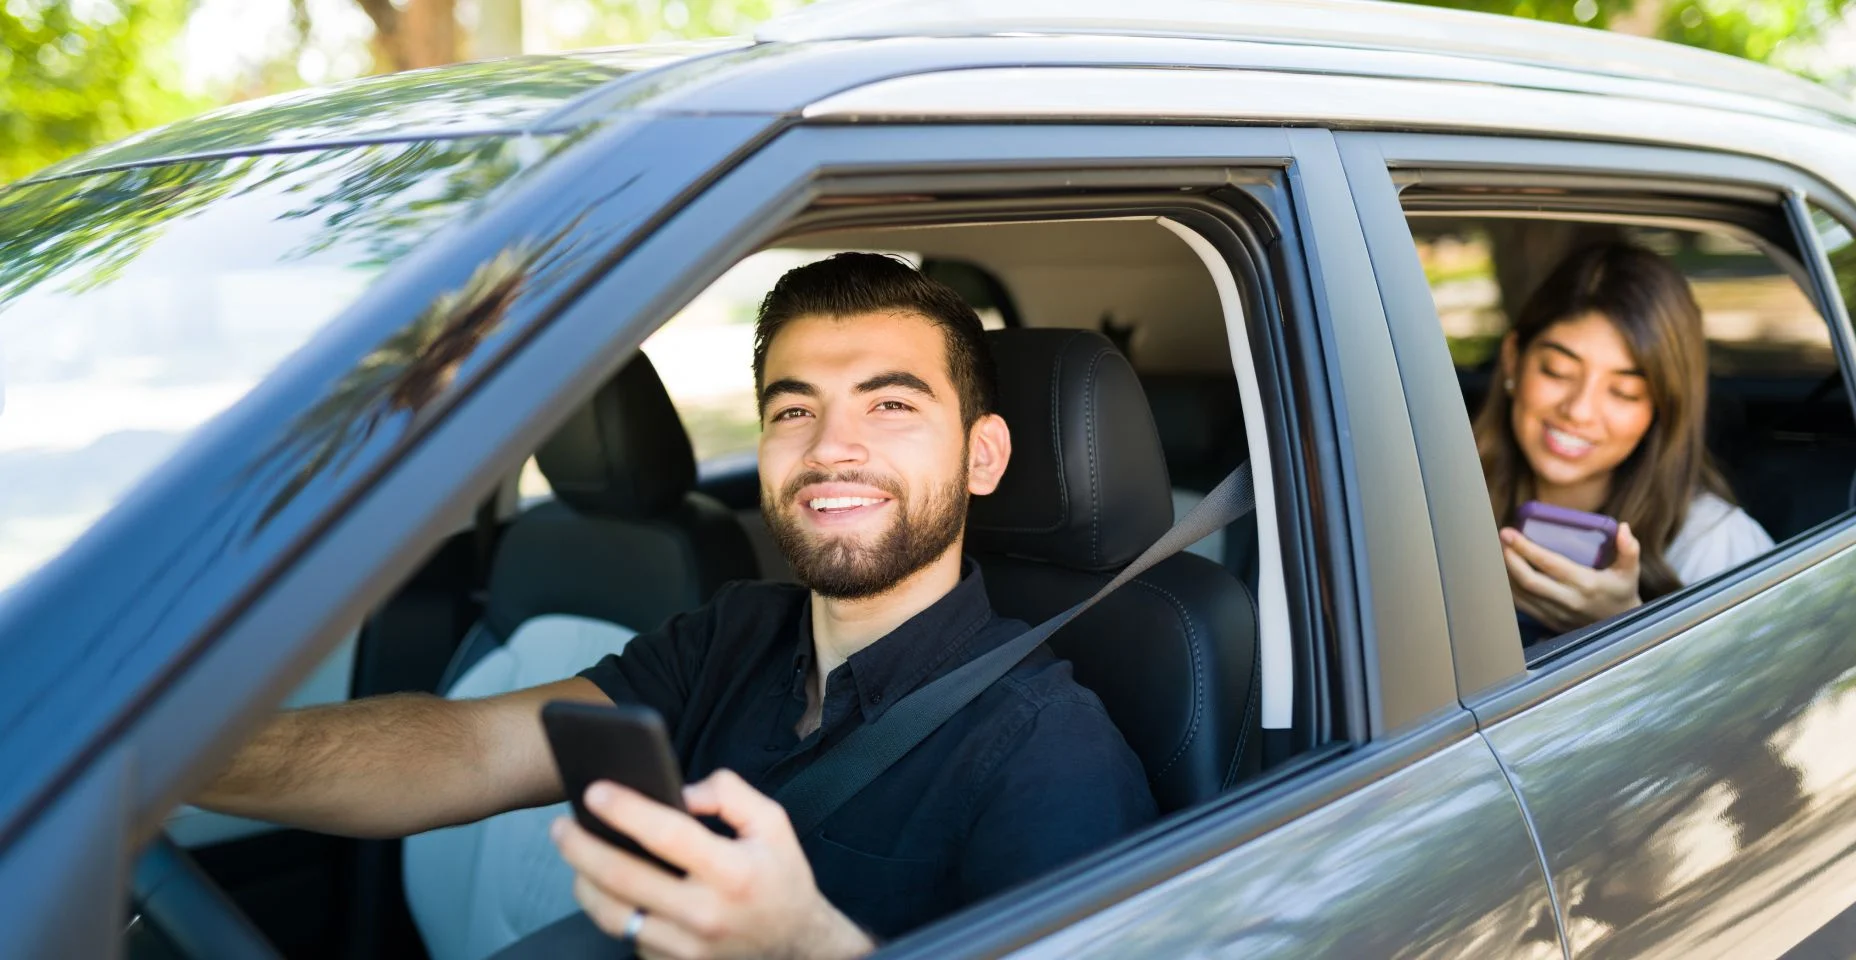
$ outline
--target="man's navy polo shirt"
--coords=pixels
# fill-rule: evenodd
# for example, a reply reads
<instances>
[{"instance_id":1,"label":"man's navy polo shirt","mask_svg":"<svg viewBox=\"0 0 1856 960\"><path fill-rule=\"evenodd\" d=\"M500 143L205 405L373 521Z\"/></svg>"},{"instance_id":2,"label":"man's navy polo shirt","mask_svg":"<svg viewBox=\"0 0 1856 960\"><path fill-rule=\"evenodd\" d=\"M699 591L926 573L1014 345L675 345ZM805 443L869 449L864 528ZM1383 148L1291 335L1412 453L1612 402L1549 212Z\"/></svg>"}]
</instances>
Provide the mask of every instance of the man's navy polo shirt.
<instances>
[{"instance_id":1,"label":"man's navy polo shirt","mask_svg":"<svg viewBox=\"0 0 1856 960\"><path fill-rule=\"evenodd\" d=\"M890 938L1101 847L1155 818L1155 806L1141 766L1095 695L1075 682L1069 664L1042 646L826 820L803 844L821 892L843 913L880 938ZM649 705L662 713L686 777L693 782L726 767L769 795L855 728L874 720L910 691L1022 633L1026 625L994 615L977 565L967 560L960 582L947 595L834 670L827 680L820 728L802 740L793 732L805 708L805 678L814 661L807 590L792 584L740 582L724 585L708 605L674 618L582 672L614 701Z\"/></svg>"}]
</instances>

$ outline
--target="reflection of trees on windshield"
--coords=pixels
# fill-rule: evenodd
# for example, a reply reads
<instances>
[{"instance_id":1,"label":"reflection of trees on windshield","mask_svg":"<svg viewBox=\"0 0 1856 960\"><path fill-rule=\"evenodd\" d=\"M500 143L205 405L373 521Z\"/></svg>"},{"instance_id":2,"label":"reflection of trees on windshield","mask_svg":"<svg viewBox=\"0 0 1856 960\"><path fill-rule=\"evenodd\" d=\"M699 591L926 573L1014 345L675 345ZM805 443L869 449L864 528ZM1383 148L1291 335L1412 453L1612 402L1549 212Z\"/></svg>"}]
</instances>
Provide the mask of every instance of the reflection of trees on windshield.
<instances>
[{"instance_id":1,"label":"reflection of trees on windshield","mask_svg":"<svg viewBox=\"0 0 1856 960\"><path fill-rule=\"evenodd\" d=\"M588 90L622 76L638 66L618 55L587 54L570 57L529 57L471 63L364 78L349 83L241 103L169 125L54 167L48 173L253 147L396 136L455 136L469 132L516 129Z\"/></svg>"},{"instance_id":2,"label":"reflection of trees on windshield","mask_svg":"<svg viewBox=\"0 0 1856 960\"><path fill-rule=\"evenodd\" d=\"M63 288L79 292L111 282L174 223L197 215L220 200L274 189L288 195L305 195L303 202L278 217L305 221L304 238L291 257L305 257L355 242L367 253L347 266L378 267L396 258L443 223L456 218L521 168L514 143L500 137L345 148L322 152L184 162L22 185L0 194L0 306L52 277L64 276Z\"/></svg>"},{"instance_id":3,"label":"reflection of trees on windshield","mask_svg":"<svg viewBox=\"0 0 1856 960\"><path fill-rule=\"evenodd\" d=\"M495 138L415 142L381 162L347 163L314 180L291 186L289 192L307 192L333 179L331 188L317 193L309 204L283 215L293 219L320 218L325 228L300 250L301 256L315 254L340 243L361 247L369 257L359 265L380 266L402 257L416 240L430 234L438 222L455 217L456 211L487 194L515 173L521 164L509 142ZM433 178L434 171L445 170L444 176Z\"/></svg>"},{"instance_id":4,"label":"reflection of trees on windshield","mask_svg":"<svg viewBox=\"0 0 1856 960\"><path fill-rule=\"evenodd\" d=\"M416 414L452 383L462 365L498 326L522 288L536 257L534 251L506 250L477 269L460 289L439 296L414 320L388 338L338 381L325 397L294 421L284 439L253 464L256 472L269 472L271 468L292 469L290 478L270 500L255 527L262 528L322 471L341 468L361 450L384 420L398 414Z\"/></svg>"},{"instance_id":5,"label":"reflection of trees on windshield","mask_svg":"<svg viewBox=\"0 0 1856 960\"><path fill-rule=\"evenodd\" d=\"M0 306L49 278L81 264L82 272L65 285L76 292L110 282L157 237L161 226L192 215L237 188L260 159L242 159L181 163L127 170L95 177L27 184L0 194Z\"/></svg>"}]
</instances>

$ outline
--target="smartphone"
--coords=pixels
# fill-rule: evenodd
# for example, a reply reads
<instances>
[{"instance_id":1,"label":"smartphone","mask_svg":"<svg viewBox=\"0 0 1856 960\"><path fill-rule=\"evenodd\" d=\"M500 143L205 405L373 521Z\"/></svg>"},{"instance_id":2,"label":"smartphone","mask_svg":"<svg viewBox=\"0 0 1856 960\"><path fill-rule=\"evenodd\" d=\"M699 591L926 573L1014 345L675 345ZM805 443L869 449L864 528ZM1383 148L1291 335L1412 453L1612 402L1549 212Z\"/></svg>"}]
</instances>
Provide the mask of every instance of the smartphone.
<instances>
[{"instance_id":1,"label":"smartphone","mask_svg":"<svg viewBox=\"0 0 1856 960\"><path fill-rule=\"evenodd\" d=\"M1596 569L1608 567L1615 559L1618 521L1608 516L1580 511L1535 501L1527 501L1517 510L1517 525L1520 532L1530 540L1571 560Z\"/></svg>"},{"instance_id":2,"label":"smartphone","mask_svg":"<svg viewBox=\"0 0 1856 960\"><path fill-rule=\"evenodd\" d=\"M541 719L578 825L603 840L651 862L680 877L685 872L650 853L630 837L620 833L584 807L585 789L596 781L605 780L621 784L674 809L685 810L682 798L683 779L661 716L651 708L634 705L604 706L574 701L551 701L542 706Z\"/></svg>"}]
</instances>

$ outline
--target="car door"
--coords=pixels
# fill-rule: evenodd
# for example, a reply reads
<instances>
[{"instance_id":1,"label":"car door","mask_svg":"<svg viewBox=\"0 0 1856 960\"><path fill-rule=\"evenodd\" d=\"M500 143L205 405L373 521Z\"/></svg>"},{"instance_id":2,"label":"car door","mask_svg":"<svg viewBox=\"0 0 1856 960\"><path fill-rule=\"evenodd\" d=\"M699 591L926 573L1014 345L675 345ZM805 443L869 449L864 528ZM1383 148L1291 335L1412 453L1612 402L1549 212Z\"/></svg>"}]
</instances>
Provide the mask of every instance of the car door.
<instances>
[{"instance_id":1,"label":"car door","mask_svg":"<svg viewBox=\"0 0 1856 960\"><path fill-rule=\"evenodd\" d=\"M791 156L794 176L813 164L881 174L871 180L901 191L910 166L983 167L990 163L1056 170L1082 187L1087 179L1062 167L1080 159L1112 176L1114 163L1163 162L1168 176L1193 162L1242 162L1283 168L1283 210L1269 268L1286 290L1269 311L1298 332L1273 362L1317 370L1308 402L1325 420L1284 441L1283 455L1316 468L1306 496L1346 502L1346 517L1325 572L1368 591L1337 606L1358 620L1333 652L1337 676L1356 676L1360 726L1234 793L1179 815L1004 901L984 903L892 944L891 955L1178 956L1233 950L1247 956L1362 956L1410 950L1438 955L1558 955L1562 947L1545 878L1516 797L1493 753L1457 700L1427 506L1383 312L1369 283L1371 267L1331 136L1325 132L1171 127L905 127L892 131L865 125L807 131L776 143L766 159ZM843 103L847 115L888 113L880 101ZM931 116L947 116L948 104L918 105ZM1250 336L1274 337L1267 322Z\"/></svg>"},{"instance_id":2,"label":"car door","mask_svg":"<svg viewBox=\"0 0 1856 960\"><path fill-rule=\"evenodd\" d=\"M1856 577L1856 516L1842 508L1838 515L1782 543L1762 557L1561 642L1545 644L1523 671L1481 670L1464 691L1497 754L1516 782L1546 859L1572 953L1591 956L1847 956L1856 926L1856 751L1856 607L1848 603ZM1631 177L1675 196L1700 198L1726 190L1789 221L1805 284L1828 324L1848 383L1850 323L1804 201L1819 205L1817 220L1847 241L1851 209L1839 190L1795 168L1702 152L1559 142L1364 134L1344 136L1342 147L1404 363L1425 368L1454 388L1438 320L1387 165L1407 184L1436 169L1473 180L1479 168L1575 194L1582 188L1567 176ZM1456 528L1438 528L1459 667L1517 641L1489 512L1475 508ZM1434 412L1419 441L1436 456L1431 498L1486 503L1461 402L1445 389L1421 398ZM1408 392L1423 381L1406 374Z\"/></svg>"}]
</instances>

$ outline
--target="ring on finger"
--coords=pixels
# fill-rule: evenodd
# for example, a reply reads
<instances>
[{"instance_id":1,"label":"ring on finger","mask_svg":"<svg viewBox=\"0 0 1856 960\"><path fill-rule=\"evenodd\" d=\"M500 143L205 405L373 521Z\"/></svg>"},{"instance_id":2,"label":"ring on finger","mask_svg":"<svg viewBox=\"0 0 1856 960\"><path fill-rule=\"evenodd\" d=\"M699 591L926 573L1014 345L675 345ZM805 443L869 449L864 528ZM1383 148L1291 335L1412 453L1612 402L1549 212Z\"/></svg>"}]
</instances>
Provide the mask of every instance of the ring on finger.
<instances>
[{"instance_id":1,"label":"ring on finger","mask_svg":"<svg viewBox=\"0 0 1856 960\"><path fill-rule=\"evenodd\" d=\"M641 907L635 907L620 934L619 939L624 942L635 942L642 930L646 919L646 910Z\"/></svg>"}]
</instances>

